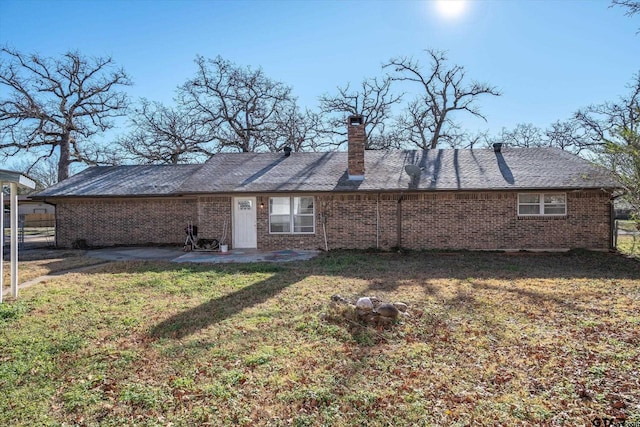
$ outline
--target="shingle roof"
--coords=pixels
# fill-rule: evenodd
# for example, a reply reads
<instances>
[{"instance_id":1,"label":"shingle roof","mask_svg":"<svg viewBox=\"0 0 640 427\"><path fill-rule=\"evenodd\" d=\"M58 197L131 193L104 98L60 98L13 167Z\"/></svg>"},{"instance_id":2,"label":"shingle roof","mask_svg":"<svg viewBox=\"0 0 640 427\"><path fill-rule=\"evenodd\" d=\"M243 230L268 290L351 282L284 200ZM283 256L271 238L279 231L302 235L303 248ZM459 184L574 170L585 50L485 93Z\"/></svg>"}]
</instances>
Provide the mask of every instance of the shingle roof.
<instances>
[{"instance_id":1,"label":"shingle roof","mask_svg":"<svg viewBox=\"0 0 640 427\"><path fill-rule=\"evenodd\" d=\"M452 149L377 151L365 151L365 179L361 181L349 181L347 173L347 152L315 153L293 153L288 157L275 153L222 153L214 156L202 165L93 167L40 193L36 197L207 194L216 193L305 192L398 191L402 190L433 191L448 190L535 189L613 188L617 185L610 175L583 159L561 150L553 148L508 148L494 154L493 149L465 150ZM409 163L422 168L421 175L413 180L404 170Z\"/></svg>"},{"instance_id":2,"label":"shingle roof","mask_svg":"<svg viewBox=\"0 0 640 427\"><path fill-rule=\"evenodd\" d=\"M91 167L32 196L33 198L69 196L91 197L98 196L156 196L170 194L174 194L183 182L203 166L201 165L177 165L173 166L157 165L140 165L136 166Z\"/></svg>"}]
</instances>

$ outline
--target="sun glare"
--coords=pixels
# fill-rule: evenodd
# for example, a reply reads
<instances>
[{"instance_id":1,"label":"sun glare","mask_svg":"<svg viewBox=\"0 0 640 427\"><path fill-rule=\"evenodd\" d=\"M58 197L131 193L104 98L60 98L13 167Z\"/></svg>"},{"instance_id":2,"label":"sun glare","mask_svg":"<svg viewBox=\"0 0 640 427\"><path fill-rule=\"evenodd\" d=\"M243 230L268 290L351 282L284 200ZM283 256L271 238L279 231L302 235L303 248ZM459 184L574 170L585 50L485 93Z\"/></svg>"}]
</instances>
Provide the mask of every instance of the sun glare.
<instances>
[{"instance_id":1,"label":"sun glare","mask_svg":"<svg viewBox=\"0 0 640 427\"><path fill-rule=\"evenodd\" d=\"M440 15L446 18L456 18L460 16L465 12L467 5L467 0L436 0L435 3L436 9Z\"/></svg>"}]
</instances>

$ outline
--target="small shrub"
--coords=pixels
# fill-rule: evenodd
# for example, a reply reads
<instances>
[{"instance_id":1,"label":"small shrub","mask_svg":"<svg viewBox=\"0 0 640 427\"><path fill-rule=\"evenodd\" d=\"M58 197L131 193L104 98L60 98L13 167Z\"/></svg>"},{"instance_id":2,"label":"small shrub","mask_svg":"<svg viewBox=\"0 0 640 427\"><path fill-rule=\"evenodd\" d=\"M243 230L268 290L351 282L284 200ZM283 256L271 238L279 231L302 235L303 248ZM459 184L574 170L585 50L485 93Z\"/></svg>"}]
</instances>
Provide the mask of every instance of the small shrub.
<instances>
[{"instance_id":1,"label":"small shrub","mask_svg":"<svg viewBox=\"0 0 640 427\"><path fill-rule=\"evenodd\" d=\"M72 248L75 249L87 249L90 247L85 239L77 239L72 242Z\"/></svg>"},{"instance_id":2,"label":"small shrub","mask_svg":"<svg viewBox=\"0 0 640 427\"><path fill-rule=\"evenodd\" d=\"M272 354L260 353L258 354L252 355L246 358L245 360L245 364L249 367L255 367L257 366L266 364L270 362L272 358Z\"/></svg>"},{"instance_id":3,"label":"small shrub","mask_svg":"<svg viewBox=\"0 0 640 427\"><path fill-rule=\"evenodd\" d=\"M165 396L160 389L142 384L132 383L134 384L129 384L124 387L120 395L120 401L131 405L140 406L146 408L155 408L161 403Z\"/></svg>"},{"instance_id":4,"label":"small shrub","mask_svg":"<svg viewBox=\"0 0 640 427\"><path fill-rule=\"evenodd\" d=\"M23 302L19 301L14 303L4 303L0 304L0 322L9 322L14 321L20 318L30 310Z\"/></svg>"}]
</instances>

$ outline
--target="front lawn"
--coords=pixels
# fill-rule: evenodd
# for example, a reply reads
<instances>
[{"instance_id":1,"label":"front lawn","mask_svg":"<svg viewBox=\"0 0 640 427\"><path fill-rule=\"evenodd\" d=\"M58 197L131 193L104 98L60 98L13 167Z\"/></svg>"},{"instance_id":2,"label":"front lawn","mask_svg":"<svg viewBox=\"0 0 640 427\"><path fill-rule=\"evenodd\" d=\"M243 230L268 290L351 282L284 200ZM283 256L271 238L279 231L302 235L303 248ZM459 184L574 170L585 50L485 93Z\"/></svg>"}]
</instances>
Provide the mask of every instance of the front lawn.
<instances>
[{"instance_id":1,"label":"front lawn","mask_svg":"<svg viewBox=\"0 0 640 427\"><path fill-rule=\"evenodd\" d=\"M175 425L368 426L451 425L591 425L593 418L640 421L640 262L617 255L592 253L546 254L452 253L369 254L357 252L334 252L308 262L286 264L198 265L140 262L113 263L82 273L69 274L24 290L19 301L0 305L0 425ZM366 295L408 303L411 316L390 327L372 329L336 316L329 299L336 292L348 298Z\"/></svg>"},{"instance_id":2,"label":"front lawn","mask_svg":"<svg viewBox=\"0 0 640 427\"><path fill-rule=\"evenodd\" d=\"M640 258L640 235L617 235L617 250L624 254Z\"/></svg>"},{"instance_id":3,"label":"front lawn","mask_svg":"<svg viewBox=\"0 0 640 427\"><path fill-rule=\"evenodd\" d=\"M38 277L97 264L104 263L104 261L97 258L86 256L85 251L81 250L39 250L19 251L18 276L20 284ZM3 267L3 281L5 288L5 292L10 286L10 254L6 252L5 261Z\"/></svg>"},{"instance_id":4,"label":"front lawn","mask_svg":"<svg viewBox=\"0 0 640 427\"><path fill-rule=\"evenodd\" d=\"M618 235L616 240L617 242L616 249L622 253L640 258L640 235L636 233L639 231L637 222L629 220L626 221L622 220L617 220Z\"/></svg>"}]
</instances>

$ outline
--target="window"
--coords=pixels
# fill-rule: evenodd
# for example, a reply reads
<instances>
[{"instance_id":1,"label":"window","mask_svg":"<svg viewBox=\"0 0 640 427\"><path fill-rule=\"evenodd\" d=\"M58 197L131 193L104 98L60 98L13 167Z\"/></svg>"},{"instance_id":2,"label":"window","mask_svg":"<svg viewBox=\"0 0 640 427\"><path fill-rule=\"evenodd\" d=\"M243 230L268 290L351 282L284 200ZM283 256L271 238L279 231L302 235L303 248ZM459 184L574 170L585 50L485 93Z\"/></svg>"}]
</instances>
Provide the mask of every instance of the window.
<instances>
[{"instance_id":1,"label":"window","mask_svg":"<svg viewBox=\"0 0 640 427\"><path fill-rule=\"evenodd\" d=\"M314 197L271 197L269 203L269 211L270 233L307 234L311 234L315 232Z\"/></svg>"},{"instance_id":2,"label":"window","mask_svg":"<svg viewBox=\"0 0 640 427\"><path fill-rule=\"evenodd\" d=\"M543 216L566 215L566 194L562 193L523 193L518 195L518 216Z\"/></svg>"}]
</instances>

